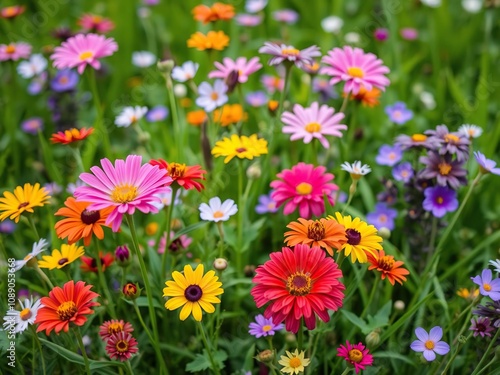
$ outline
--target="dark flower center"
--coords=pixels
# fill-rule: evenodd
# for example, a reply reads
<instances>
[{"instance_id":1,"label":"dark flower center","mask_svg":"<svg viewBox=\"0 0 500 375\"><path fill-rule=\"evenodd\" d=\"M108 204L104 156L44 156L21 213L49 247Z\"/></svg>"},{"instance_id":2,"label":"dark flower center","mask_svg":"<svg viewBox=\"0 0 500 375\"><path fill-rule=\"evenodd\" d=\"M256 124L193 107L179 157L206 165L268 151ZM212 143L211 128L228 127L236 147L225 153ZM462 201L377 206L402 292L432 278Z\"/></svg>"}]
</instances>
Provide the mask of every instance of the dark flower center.
<instances>
[{"instance_id":1,"label":"dark flower center","mask_svg":"<svg viewBox=\"0 0 500 375\"><path fill-rule=\"evenodd\" d=\"M94 211L92 210L90 211L86 209L81 213L81 218L82 222L88 225L94 224L95 223L100 219L100 215L99 211Z\"/></svg>"},{"instance_id":2,"label":"dark flower center","mask_svg":"<svg viewBox=\"0 0 500 375\"><path fill-rule=\"evenodd\" d=\"M307 235L309 239L312 239L316 241L319 241L325 238L325 227L323 223L321 223L318 219L308 226L308 231Z\"/></svg>"},{"instance_id":3,"label":"dark flower center","mask_svg":"<svg viewBox=\"0 0 500 375\"><path fill-rule=\"evenodd\" d=\"M378 262L378 266L385 271L390 272L393 268L394 264L394 260L392 256L385 256L381 258L380 258Z\"/></svg>"},{"instance_id":4,"label":"dark flower center","mask_svg":"<svg viewBox=\"0 0 500 375\"><path fill-rule=\"evenodd\" d=\"M247 149L243 147L239 148L237 148L236 151L237 153L241 153L247 151Z\"/></svg>"},{"instance_id":5,"label":"dark flower center","mask_svg":"<svg viewBox=\"0 0 500 375\"><path fill-rule=\"evenodd\" d=\"M361 241L361 234L357 230L350 228L349 227L346 231L347 243L354 246L359 244Z\"/></svg>"},{"instance_id":6,"label":"dark flower center","mask_svg":"<svg viewBox=\"0 0 500 375\"><path fill-rule=\"evenodd\" d=\"M184 176L184 175L186 171L186 165L184 164L174 163L170 163L168 169L168 173L170 177L174 180L178 179Z\"/></svg>"},{"instance_id":7,"label":"dark flower center","mask_svg":"<svg viewBox=\"0 0 500 375\"><path fill-rule=\"evenodd\" d=\"M186 299L191 302L195 302L201 299L203 292L199 285L189 285L185 290L184 294Z\"/></svg>"},{"instance_id":8,"label":"dark flower center","mask_svg":"<svg viewBox=\"0 0 500 375\"><path fill-rule=\"evenodd\" d=\"M310 291L312 287L311 279L309 275L302 272L296 272L288 277L287 282L287 289L291 295L296 296L300 296L307 295Z\"/></svg>"},{"instance_id":9,"label":"dark flower center","mask_svg":"<svg viewBox=\"0 0 500 375\"><path fill-rule=\"evenodd\" d=\"M22 202L24 203L20 203L18 207L18 209L20 209L25 207L29 205L29 202Z\"/></svg>"},{"instance_id":10,"label":"dark flower center","mask_svg":"<svg viewBox=\"0 0 500 375\"><path fill-rule=\"evenodd\" d=\"M487 330L487 326L482 323L477 323L476 326L476 330L479 332L486 332Z\"/></svg>"},{"instance_id":11,"label":"dark flower center","mask_svg":"<svg viewBox=\"0 0 500 375\"><path fill-rule=\"evenodd\" d=\"M64 302L58 307L57 312L60 321L67 321L69 320L77 313L78 309L76 305L73 301L67 301L65 302Z\"/></svg>"},{"instance_id":12,"label":"dark flower center","mask_svg":"<svg viewBox=\"0 0 500 375\"><path fill-rule=\"evenodd\" d=\"M67 263L68 263L69 259L68 261L68 258L61 258L58 262L58 264L62 266L63 265Z\"/></svg>"},{"instance_id":13,"label":"dark flower center","mask_svg":"<svg viewBox=\"0 0 500 375\"><path fill-rule=\"evenodd\" d=\"M115 346L117 351L120 353L124 353L124 352L128 351L129 347L128 343L124 340L119 340L116 344Z\"/></svg>"}]
</instances>

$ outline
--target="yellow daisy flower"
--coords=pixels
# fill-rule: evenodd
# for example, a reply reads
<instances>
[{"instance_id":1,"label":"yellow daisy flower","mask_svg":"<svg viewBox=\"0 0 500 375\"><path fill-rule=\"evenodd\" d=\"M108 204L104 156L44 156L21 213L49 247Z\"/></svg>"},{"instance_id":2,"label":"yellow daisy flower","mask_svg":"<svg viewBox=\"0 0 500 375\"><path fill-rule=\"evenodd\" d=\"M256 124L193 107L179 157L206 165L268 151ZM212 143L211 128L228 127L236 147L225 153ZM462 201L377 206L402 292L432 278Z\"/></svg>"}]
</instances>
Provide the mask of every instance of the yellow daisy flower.
<instances>
[{"instance_id":1,"label":"yellow daisy flower","mask_svg":"<svg viewBox=\"0 0 500 375\"><path fill-rule=\"evenodd\" d=\"M299 374L300 372L304 372L306 366L310 365L310 359L304 358L304 351L298 352L298 348L292 353L286 350L286 356L282 355L280 360L278 362L279 364L285 366L281 370L282 373Z\"/></svg>"},{"instance_id":2,"label":"yellow daisy flower","mask_svg":"<svg viewBox=\"0 0 500 375\"><path fill-rule=\"evenodd\" d=\"M167 287L163 289L163 297L170 297L165 304L166 309L171 310L175 310L182 306L179 317L182 321L186 320L191 313L196 321L202 321L202 309L208 313L212 313L216 310L213 304L222 302L217 296L223 294L222 283L218 281L218 276L215 276L215 272L211 270L204 274L204 266L200 263L194 271L190 265L184 266L184 274L177 271L173 272L172 276L174 280L166 281Z\"/></svg>"},{"instance_id":3,"label":"yellow daisy flower","mask_svg":"<svg viewBox=\"0 0 500 375\"><path fill-rule=\"evenodd\" d=\"M344 226L347 239L347 241L338 251L344 250L344 254L347 258L350 254L352 263L358 261L361 263L367 263L367 253L377 256L376 250L382 250L381 242L383 241L382 237L377 235L377 230L373 225L369 225L365 222L356 217L352 221L351 215L343 216L338 212L334 215L337 217L329 216L328 219L336 221Z\"/></svg>"},{"instance_id":4,"label":"yellow daisy flower","mask_svg":"<svg viewBox=\"0 0 500 375\"><path fill-rule=\"evenodd\" d=\"M42 260L37 261L40 268L47 268L51 270L56 268L60 269L80 258L84 253L84 247L73 244L72 245L62 244L60 249L62 250L54 249L51 256L43 256Z\"/></svg>"},{"instance_id":5,"label":"yellow daisy flower","mask_svg":"<svg viewBox=\"0 0 500 375\"><path fill-rule=\"evenodd\" d=\"M250 137L233 134L230 138L225 137L224 139L217 142L212 150L212 154L216 157L225 156L224 163L227 163L237 156L241 159L245 158L251 160L254 158L268 153L267 142L265 139L258 138L256 134L251 135Z\"/></svg>"},{"instance_id":6,"label":"yellow daisy flower","mask_svg":"<svg viewBox=\"0 0 500 375\"><path fill-rule=\"evenodd\" d=\"M32 213L34 212L33 207L37 206L41 207L48 202L50 196L45 188L40 188L40 184L36 183L34 186L28 183L23 186L18 186L15 188L14 193L8 191L4 192L4 197L0 198L0 221L3 221L7 218L14 220L16 224L19 222L20 216L25 211Z\"/></svg>"}]
</instances>

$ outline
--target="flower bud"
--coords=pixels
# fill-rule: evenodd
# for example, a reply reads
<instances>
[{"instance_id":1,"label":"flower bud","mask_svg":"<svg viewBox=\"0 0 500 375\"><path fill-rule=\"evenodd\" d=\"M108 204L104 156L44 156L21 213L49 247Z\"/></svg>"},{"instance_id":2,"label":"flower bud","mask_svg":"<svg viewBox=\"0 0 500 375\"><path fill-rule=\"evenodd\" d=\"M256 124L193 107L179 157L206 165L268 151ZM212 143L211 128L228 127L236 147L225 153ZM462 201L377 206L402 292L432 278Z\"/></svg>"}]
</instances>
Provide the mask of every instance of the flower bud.
<instances>
[{"instance_id":1,"label":"flower bud","mask_svg":"<svg viewBox=\"0 0 500 375\"><path fill-rule=\"evenodd\" d=\"M239 78L239 74L238 70L232 70L227 77L225 81L226 84L228 88L227 89L227 94L232 93L238 83Z\"/></svg>"},{"instance_id":2,"label":"flower bud","mask_svg":"<svg viewBox=\"0 0 500 375\"><path fill-rule=\"evenodd\" d=\"M258 163L254 163L247 169L246 173L248 178L254 180L259 179L262 173L260 165Z\"/></svg>"},{"instance_id":3,"label":"flower bud","mask_svg":"<svg viewBox=\"0 0 500 375\"><path fill-rule=\"evenodd\" d=\"M175 84L173 88L174 94L177 98L182 98L186 97L187 93L187 89L185 85L181 84Z\"/></svg>"},{"instance_id":4,"label":"flower bud","mask_svg":"<svg viewBox=\"0 0 500 375\"><path fill-rule=\"evenodd\" d=\"M214 260L213 266L216 270L221 271L225 270L227 268L228 264L227 260L223 258L218 258Z\"/></svg>"},{"instance_id":5,"label":"flower bud","mask_svg":"<svg viewBox=\"0 0 500 375\"><path fill-rule=\"evenodd\" d=\"M115 257L119 266L124 267L128 266L130 262L130 252L127 246L123 245L124 246L118 246L115 250Z\"/></svg>"},{"instance_id":6,"label":"flower bud","mask_svg":"<svg viewBox=\"0 0 500 375\"><path fill-rule=\"evenodd\" d=\"M259 361L265 363L271 363L274 359L274 352L268 349L266 349L258 354L256 358Z\"/></svg>"},{"instance_id":7,"label":"flower bud","mask_svg":"<svg viewBox=\"0 0 500 375\"><path fill-rule=\"evenodd\" d=\"M150 222L152 223L147 224L145 230L145 231L148 236L152 236L153 235L157 232L158 228L158 223L154 222Z\"/></svg>"},{"instance_id":8,"label":"flower bud","mask_svg":"<svg viewBox=\"0 0 500 375\"><path fill-rule=\"evenodd\" d=\"M288 332L285 336L285 342L291 344L295 344L297 342L297 338L296 335L290 332Z\"/></svg>"},{"instance_id":9,"label":"flower bud","mask_svg":"<svg viewBox=\"0 0 500 375\"><path fill-rule=\"evenodd\" d=\"M379 327L368 334L365 339L367 344L367 346L371 347L376 346L380 343L380 334L381 330Z\"/></svg>"},{"instance_id":10,"label":"flower bud","mask_svg":"<svg viewBox=\"0 0 500 375\"><path fill-rule=\"evenodd\" d=\"M140 289L137 283L127 282L123 287L122 291L125 298L129 300L134 300L138 298L140 296L141 292L141 287Z\"/></svg>"},{"instance_id":11,"label":"flower bud","mask_svg":"<svg viewBox=\"0 0 500 375\"><path fill-rule=\"evenodd\" d=\"M277 111L279 106L279 102L275 100L270 100L268 103L268 109L271 115L275 115Z\"/></svg>"},{"instance_id":12,"label":"flower bud","mask_svg":"<svg viewBox=\"0 0 500 375\"><path fill-rule=\"evenodd\" d=\"M170 74L175 64L173 60L170 59L168 60L159 61L157 64L158 69L163 73L168 74Z\"/></svg>"},{"instance_id":13,"label":"flower bud","mask_svg":"<svg viewBox=\"0 0 500 375\"><path fill-rule=\"evenodd\" d=\"M458 338L458 342L462 344L465 344L467 340L467 337L463 335L460 335Z\"/></svg>"},{"instance_id":14,"label":"flower bud","mask_svg":"<svg viewBox=\"0 0 500 375\"><path fill-rule=\"evenodd\" d=\"M402 300L398 300L394 302L394 309L398 310L399 311L403 311L405 308L405 304Z\"/></svg>"},{"instance_id":15,"label":"flower bud","mask_svg":"<svg viewBox=\"0 0 500 375\"><path fill-rule=\"evenodd\" d=\"M391 235L391 231L386 227L381 227L378 231L378 235L379 235L385 240L389 239Z\"/></svg>"}]
</instances>

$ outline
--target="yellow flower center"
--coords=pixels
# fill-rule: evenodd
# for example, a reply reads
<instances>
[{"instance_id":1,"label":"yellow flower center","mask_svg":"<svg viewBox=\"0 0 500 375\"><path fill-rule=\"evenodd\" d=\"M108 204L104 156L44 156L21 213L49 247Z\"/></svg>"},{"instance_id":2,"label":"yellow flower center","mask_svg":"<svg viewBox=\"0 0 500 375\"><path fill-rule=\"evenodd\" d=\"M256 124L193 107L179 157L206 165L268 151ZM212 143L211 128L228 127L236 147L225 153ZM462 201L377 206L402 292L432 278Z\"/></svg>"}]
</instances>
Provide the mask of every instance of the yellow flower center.
<instances>
[{"instance_id":1,"label":"yellow flower center","mask_svg":"<svg viewBox=\"0 0 500 375\"><path fill-rule=\"evenodd\" d=\"M23 260L27 261L31 259L33 256L32 252L31 254L30 252L29 254L25 256Z\"/></svg>"},{"instance_id":2,"label":"yellow flower center","mask_svg":"<svg viewBox=\"0 0 500 375\"><path fill-rule=\"evenodd\" d=\"M108 332L110 335L123 331L123 326L121 323L117 322L112 322L108 327Z\"/></svg>"},{"instance_id":3,"label":"yellow flower center","mask_svg":"<svg viewBox=\"0 0 500 375\"><path fill-rule=\"evenodd\" d=\"M5 17L7 17L7 18L15 16L17 13L17 7L13 6L9 6L9 7L4 8L3 12Z\"/></svg>"},{"instance_id":4,"label":"yellow flower center","mask_svg":"<svg viewBox=\"0 0 500 375\"><path fill-rule=\"evenodd\" d=\"M119 340L116 344L115 346L117 351L120 353L123 353L128 351L129 347L129 345L127 341L123 340Z\"/></svg>"},{"instance_id":5,"label":"yellow flower center","mask_svg":"<svg viewBox=\"0 0 500 375\"><path fill-rule=\"evenodd\" d=\"M311 279L309 275L302 272L296 272L288 277L287 282L287 289L291 295L296 296L300 296L307 295L310 291L312 287L311 283Z\"/></svg>"},{"instance_id":6,"label":"yellow flower center","mask_svg":"<svg viewBox=\"0 0 500 375\"><path fill-rule=\"evenodd\" d=\"M130 122L132 123L136 123L138 119L137 119L136 115L132 115L130 118Z\"/></svg>"},{"instance_id":7,"label":"yellow flower center","mask_svg":"<svg viewBox=\"0 0 500 375\"><path fill-rule=\"evenodd\" d=\"M363 355L361 351L357 349L351 349L348 354L349 360L356 363L360 363L363 358Z\"/></svg>"},{"instance_id":8,"label":"yellow flower center","mask_svg":"<svg viewBox=\"0 0 500 375\"><path fill-rule=\"evenodd\" d=\"M308 226L308 231L307 235L309 239L312 239L316 241L320 241L320 240L324 239L326 230L324 224L322 223L318 220L317 220Z\"/></svg>"},{"instance_id":9,"label":"yellow flower center","mask_svg":"<svg viewBox=\"0 0 500 375\"><path fill-rule=\"evenodd\" d=\"M186 171L186 165L184 164L175 163L171 163L168 168L168 172L170 177L174 180L183 177Z\"/></svg>"},{"instance_id":10,"label":"yellow flower center","mask_svg":"<svg viewBox=\"0 0 500 375\"><path fill-rule=\"evenodd\" d=\"M282 51L281 51L283 55L290 55L295 56L299 55L300 51L298 49L292 48L284 48L286 49L282 49Z\"/></svg>"},{"instance_id":11,"label":"yellow flower center","mask_svg":"<svg viewBox=\"0 0 500 375\"><path fill-rule=\"evenodd\" d=\"M224 216L224 213L221 211L217 211L213 213L213 217L216 218L220 218Z\"/></svg>"},{"instance_id":12,"label":"yellow flower center","mask_svg":"<svg viewBox=\"0 0 500 375\"><path fill-rule=\"evenodd\" d=\"M452 169L452 166L449 164L445 162L441 162L443 163L439 163L438 166L439 172L440 174L445 176L449 174Z\"/></svg>"},{"instance_id":13,"label":"yellow flower center","mask_svg":"<svg viewBox=\"0 0 500 375\"><path fill-rule=\"evenodd\" d=\"M58 307L57 312L58 316L61 321L67 321L71 319L77 312L78 310L76 304L72 301L68 301L64 302Z\"/></svg>"},{"instance_id":14,"label":"yellow flower center","mask_svg":"<svg viewBox=\"0 0 500 375\"><path fill-rule=\"evenodd\" d=\"M291 358L289 363L289 367L293 368L297 368L301 366L302 366L302 362L301 362L300 358L296 357L292 357L294 358Z\"/></svg>"},{"instance_id":15,"label":"yellow flower center","mask_svg":"<svg viewBox=\"0 0 500 375\"><path fill-rule=\"evenodd\" d=\"M12 54L16 52L16 46L13 44L9 44L6 48L5 50L7 54Z\"/></svg>"},{"instance_id":16,"label":"yellow flower center","mask_svg":"<svg viewBox=\"0 0 500 375\"><path fill-rule=\"evenodd\" d=\"M460 139L458 136L451 134L447 134L444 136L444 140L449 143L458 143Z\"/></svg>"},{"instance_id":17,"label":"yellow flower center","mask_svg":"<svg viewBox=\"0 0 500 375\"><path fill-rule=\"evenodd\" d=\"M111 200L117 203L127 203L132 201L136 198L138 194L137 187L133 186L129 184L121 184L123 185L116 186L114 190L112 191L111 196Z\"/></svg>"},{"instance_id":18,"label":"yellow flower center","mask_svg":"<svg viewBox=\"0 0 500 375\"><path fill-rule=\"evenodd\" d=\"M304 182L303 182L296 186L296 192L301 195L307 195L311 193L313 189L312 185L308 183Z\"/></svg>"},{"instance_id":19,"label":"yellow flower center","mask_svg":"<svg viewBox=\"0 0 500 375\"><path fill-rule=\"evenodd\" d=\"M426 135L422 134L415 134L411 136L412 141L417 142L422 142L426 141L427 137Z\"/></svg>"},{"instance_id":20,"label":"yellow flower center","mask_svg":"<svg viewBox=\"0 0 500 375\"><path fill-rule=\"evenodd\" d=\"M91 51L84 51L86 52L82 52L79 56L79 59L82 61L84 61L93 57L94 55L95 54Z\"/></svg>"},{"instance_id":21,"label":"yellow flower center","mask_svg":"<svg viewBox=\"0 0 500 375\"><path fill-rule=\"evenodd\" d=\"M263 331L266 332L270 331L272 328L272 326L270 325L264 325L262 328Z\"/></svg>"},{"instance_id":22,"label":"yellow flower center","mask_svg":"<svg viewBox=\"0 0 500 375\"><path fill-rule=\"evenodd\" d=\"M318 123L314 122L306 125L305 130L310 133L320 132L321 130L321 125Z\"/></svg>"},{"instance_id":23,"label":"yellow flower center","mask_svg":"<svg viewBox=\"0 0 500 375\"><path fill-rule=\"evenodd\" d=\"M20 313L20 318L24 321L25 321L32 317L32 313L30 309L28 308L24 308Z\"/></svg>"},{"instance_id":24,"label":"yellow flower center","mask_svg":"<svg viewBox=\"0 0 500 375\"><path fill-rule=\"evenodd\" d=\"M92 17L92 22L95 24L100 24L98 23L102 22L103 18L101 16L95 15L93 16Z\"/></svg>"},{"instance_id":25,"label":"yellow flower center","mask_svg":"<svg viewBox=\"0 0 500 375\"><path fill-rule=\"evenodd\" d=\"M351 77L356 78L363 78L365 73L364 72L361 68L357 67L349 67L347 71L347 72Z\"/></svg>"},{"instance_id":26,"label":"yellow flower center","mask_svg":"<svg viewBox=\"0 0 500 375\"><path fill-rule=\"evenodd\" d=\"M490 284L486 283L483 284L483 289L488 292L491 291L492 288Z\"/></svg>"},{"instance_id":27,"label":"yellow flower center","mask_svg":"<svg viewBox=\"0 0 500 375\"><path fill-rule=\"evenodd\" d=\"M395 262L392 256L385 256L381 258L380 258L378 262L379 268L383 269L385 271L391 271L393 268Z\"/></svg>"},{"instance_id":28,"label":"yellow flower center","mask_svg":"<svg viewBox=\"0 0 500 375\"><path fill-rule=\"evenodd\" d=\"M59 83L62 84L67 84L69 80L68 77L64 76L63 76L59 78Z\"/></svg>"},{"instance_id":29,"label":"yellow flower center","mask_svg":"<svg viewBox=\"0 0 500 375\"><path fill-rule=\"evenodd\" d=\"M210 98L214 101L216 101L217 100L219 96L217 92L212 92L210 96Z\"/></svg>"},{"instance_id":30,"label":"yellow flower center","mask_svg":"<svg viewBox=\"0 0 500 375\"><path fill-rule=\"evenodd\" d=\"M442 204L444 201L444 199L440 196L438 197L437 197L436 201L438 204Z\"/></svg>"},{"instance_id":31,"label":"yellow flower center","mask_svg":"<svg viewBox=\"0 0 500 375\"><path fill-rule=\"evenodd\" d=\"M267 207L269 210L274 210L276 207L276 203L274 202L272 202L268 204Z\"/></svg>"},{"instance_id":32,"label":"yellow flower center","mask_svg":"<svg viewBox=\"0 0 500 375\"><path fill-rule=\"evenodd\" d=\"M426 349L430 350L434 349L435 345L434 341L431 340L427 340L424 345Z\"/></svg>"}]
</instances>

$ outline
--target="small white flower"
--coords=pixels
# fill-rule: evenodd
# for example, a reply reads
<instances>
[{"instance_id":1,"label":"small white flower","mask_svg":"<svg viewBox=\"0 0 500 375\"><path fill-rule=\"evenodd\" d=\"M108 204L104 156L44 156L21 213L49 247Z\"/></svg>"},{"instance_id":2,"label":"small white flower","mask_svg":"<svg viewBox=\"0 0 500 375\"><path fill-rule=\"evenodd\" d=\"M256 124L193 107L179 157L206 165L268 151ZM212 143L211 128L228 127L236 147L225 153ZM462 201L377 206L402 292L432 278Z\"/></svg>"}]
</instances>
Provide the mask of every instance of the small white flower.
<instances>
[{"instance_id":1,"label":"small white flower","mask_svg":"<svg viewBox=\"0 0 500 375\"><path fill-rule=\"evenodd\" d=\"M175 84L173 88L174 92L174 95L178 98L182 98L186 97L187 93L187 89L185 85L180 83L179 84Z\"/></svg>"},{"instance_id":2,"label":"small white flower","mask_svg":"<svg viewBox=\"0 0 500 375\"><path fill-rule=\"evenodd\" d=\"M165 207L171 205L172 199L172 190L173 189L169 188L169 191L156 194L154 195L160 199L160 201L157 201L151 203L160 211ZM181 202L180 198L181 194L180 188L177 192L174 202L175 206L179 205Z\"/></svg>"},{"instance_id":3,"label":"small white flower","mask_svg":"<svg viewBox=\"0 0 500 375\"><path fill-rule=\"evenodd\" d=\"M196 104L201 107L207 112L212 112L216 108L221 106L228 101L228 96L226 95L227 87L225 83L221 80L216 80L213 87L207 82L202 82L199 86L198 91L199 95L196 100Z\"/></svg>"},{"instance_id":4,"label":"small white flower","mask_svg":"<svg viewBox=\"0 0 500 375\"><path fill-rule=\"evenodd\" d=\"M352 178L358 178L367 174L371 172L371 168L366 164L362 165L360 161L355 161L355 162L351 164L347 162L345 162L341 165L341 169L350 173Z\"/></svg>"},{"instance_id":5,"label":"small white flower","mask_svg":"<svg viewBox=\"0 0 500 375\"><path fill-rule=\"evenodd\" d=\"M321 22L321 25L324 31L328 33L335 33L335 34L339 32L343 26L344 22L342 18L333 15L323 19Z\"/></svg>"},{"instance_id":6,"label":"small white flower","mask_svg":"<svg viewBox=\"0 0 500 375\"><path fill-rule=\"evenodd\" d=\"M358 33L354 32L350 32L346 34L345 34L344 38L346 42L352 44L356 44L360 43L361 39L360 35Z\"/></svg>"},{"instance_id":7,"label":"small white flower","mask_svg":"<svg viewBox=\"0 0 500 375\"><path fill-rule=\"evenodd\" d=\"M19 64L17 68L18 74L22 76L23 78L28 79L32 78L35 76L39 75L44 72L47 67L47 60L40 54L33 54L28 61L24 61Z\"/></svg>"},{"instance_id":8,"label":"small white flower","mask_svg":"<svg viewBox=\"0 0 500 375\"><path fill-rule=\"evenodd\" d=\"M426 108L426 109L431 110L433 110L436 106L436 102L432 93L425 91L423 91L420 95L420 99Z\"/></svg>"},{"instance_id":9,"label":"small white flower","mask_svg":"<svg viewBox=\"0 0 500 375\"><path fill-rule=\"evenodd\" d=\"M479 12L482 9L483 5L483 1L481 0L462 0L462 6L467 12L472 13L474 14Z\"/></svg>"},{"instance_id":10,"label":"small white flower","mask_svg":"<svg viewBox=\"0 0 500 375\"><path fill-rule=\"evenodd\" d=\"M173 79L179 82L185 82L189 80L194 78L198 70L199 66L199 64L191 61L187 61L182 64L182 66L177 66L173 68L171 75Z\"/></svg>"},{"instance_id":11,"label":"small white flower","mask_svg":"<svg viewBox=\"0 0 500 375\"><path fill-rule=\"evenodd\" d=\"M121 113L117 116L115 120L115 124L119 127L127 127L137 122L147 113L148 109L147 107L136 106L134 107L130 106L124 108Z\"/></svg>"},{"instance_id":12,"label":"small white flower","mask_svg":"<svg viewBox=\"0 0 500 375\"><path fill-rule=\"evenodd\" d=\"M39 242L36 242L33 244L32 251L25 256L22 260L16 260L15 263L15 271L18 271L23 268L26 264L28 262L33 258L34 258L39 254L47 249L48 245L48 244L47 240L42 238Z\"/></svg>"},{"instance_id":13,"label":"small white flower","mask_svg":"<svg viewBox=\"0 0 500 375\"><path fill-rule=\"evenodd\" d=\"M158 58L152 53L148 51L137 51L139 52L134 52L132 55L132 62L134 66L142 68L146 68L151 66L157 62Z\"/></svg>"},{"instance_id":14,"label":"small white flower","mask_svg":"<svg viewBox=\"0 0 500 375\"><path fill-rule=\"evenodd\" d=\"M440 6L441 4L441 0L421 0L421 3L430 7L436 8Z\"/></svg>"},{"instance_id":15,"label":"small white flower","mask_svg":"<svg viewBox=\"0 0 500 375\"><path fill-rule=\"evenodd\" d=\"M245 10L250 13L255 13L259 12L264 9L267 5L268 4L268 0L246 0L245 6Z\"/></svg>"},{"instance_id":16,"label":"small white flower","mask_svg":"<svg viewBox=\"0 0 500 375\"><path fill-rule=\"evenodd\" d=\"M29 299L25 299L24 303L19 299L19 303L21 307L21 311L15 310L9 310L4 317L4 324L3 322L4 330L8 329L15 323L15 333L21 333L27 329L30 324L34 324L37 314L39 308L43 306L40 299L33 303L33 296Z\"/></svg>"},{"instance_id":17,"label":"small white flower","mask_svg":"<svg viewBox=\"0 0 500 375\"><path fill-rule=\"evenodd\" d=\"M500 259L496 259L494 262L494 260L490 260L489 262L494 268L495 272L499 273L500 275Z\"/></svg>"},{"instance_id":18,"label":"small white flower","mask_svg":"<svg viewBox=\"0 0 500 375\"><path fill-rule=\"evenodd\" d=\"M473 138L477 138L482 135L483 130L482 128L476 125L468 124L462 124L458 129L459 132L465 136L470 139Z\"/></svg>"},{"instance_id":19,"label":"small white flower","mask_svg":"<svg viewBox=\"0 0 500 375\"><path fill-rule=\"evenodd\" d=\"M237 206L232 199L227 199L222 203L219 197L214 197L209 200L209 204L203 203L199 206L201 220L218 222L219 221L228 221L229 217L235 214L238 210Z\"/></svg>"}]
</instances>

